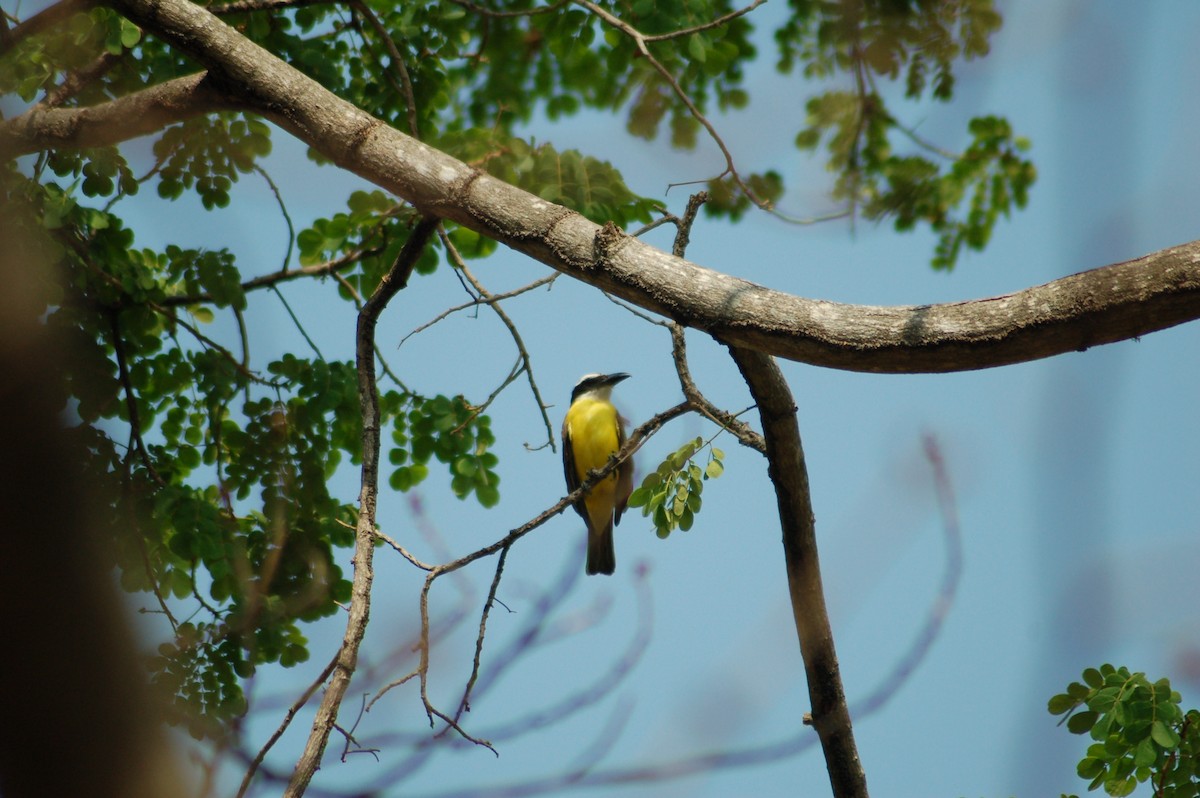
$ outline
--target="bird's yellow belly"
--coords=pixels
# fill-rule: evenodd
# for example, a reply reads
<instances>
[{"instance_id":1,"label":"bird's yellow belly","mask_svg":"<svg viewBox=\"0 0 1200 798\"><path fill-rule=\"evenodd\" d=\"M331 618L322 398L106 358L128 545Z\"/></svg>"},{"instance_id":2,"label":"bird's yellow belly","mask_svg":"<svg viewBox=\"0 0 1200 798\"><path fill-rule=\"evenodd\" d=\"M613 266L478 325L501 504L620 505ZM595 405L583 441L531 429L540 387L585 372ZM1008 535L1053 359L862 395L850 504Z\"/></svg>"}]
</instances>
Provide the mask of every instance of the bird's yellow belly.
<instances>
[{"instance_id":1,"label":"bird's yellow belly","mask_svg":"<svg viewBox=\"0 0 1200 798\"><path fill-rule=\"evenodd\" d=\"M618 422L615 409L611 404L591 401L578 403L570 409L569 425L577 477L581 482L586 480L589 471L603 467L619 449ZM607 484L617 479L614 472L601 485L597 485L593 492L598 492L604 488L613 489Z\"/></svg>"}]
</instances>

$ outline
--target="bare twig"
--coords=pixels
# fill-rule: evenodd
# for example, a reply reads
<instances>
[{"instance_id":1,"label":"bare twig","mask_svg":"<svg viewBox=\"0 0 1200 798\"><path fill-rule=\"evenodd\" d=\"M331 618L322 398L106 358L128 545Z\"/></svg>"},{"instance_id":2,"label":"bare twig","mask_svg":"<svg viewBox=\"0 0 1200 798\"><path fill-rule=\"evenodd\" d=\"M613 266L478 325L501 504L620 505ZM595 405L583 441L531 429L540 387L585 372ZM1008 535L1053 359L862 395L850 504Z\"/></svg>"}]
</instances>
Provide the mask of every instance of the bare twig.
<instances>
[{"instance_id":1,"label":"bare twig","mask_svg":"<svg viewBox=\"0 0 1200 798\"><path fill-rule=\"evenodd\" d=\"M281 269L282 272L288 272L295 241L295 232L294 225L279 188L265 169L260 164L254 164L253 168L267 183L279 207L287 228L287 245Z\"/></svg>"},{"instance_id":2,"label":"bare twig","mask_svg":"<svg viewBox=\"0 0 1200 798\"><path fill-rule=\"evenodd\" d=\"M661 34L649 35L644 36L644 41L649 42L661 41L688 36L702 31L720 27L736 18L746 15L766 2L768 0L755 0L751 4L740 9L733 11L718 18L702 24Z\"/></svg>"},{"instance_id":3,"label":"bare twig","mask_svg":"<svg viewBox=\"0 0 1200 798\"><path fill-rule=\"evenodd\" d=\"M766 454L766 445L762 435L757 432L748 424L738 419L738 415L714 406L699 390L692 379L687 361L685 331L681 325L672 322L669 327L672 338L672 355L683 393L689 404L697 411L736 437L741 444L762 454Z\"/></svg>"},{"instance_id":4,"label":"bare twig","mask_svg":"<svg viewBox=\"0 0 1200 798\"><path fill-rule=\"evenodd\" d=\"M377 538L390 546L413 565L418 568L425 571L431 571L435 566L430 565L419 560L404 547L389 536L377 529L374 534Z\"/></svg>"},{"instance_id":5,"label":"bare twig","mask_svg":"<svg viewBox=\"0 0 1200 798\"><path fill-rule=\"evenodd\" d=\"M558 277L560 273L554 273L521 287L510 291L497 294L492 294L487 297L477 297L467 302L446 309L429 321L422 324L405 335L401 340L399 346L415 335L433 326L453 314L466 309L496 303L519 295L540 287L551 285Z\"/></svg>"},{"instance_id":6,"label":"bare twig","mask_svg":"<svg viewBox=\"0 0 1200 798\"><path fill-rule=\"evenodd\" d=\"M455 4L482 16L494 18L507 18L529 16L554 12L569 4L571 0L561 0L550 5L514 11L497 11L485 8L467 0L450 0Z\"/></svg>"},{"instance_id":7,"label":"bare twig","mask_svg":"<svg viewBox=\"0 0 1200 798\"><path fill-rule=\"evenodd\" d=\"M472 670L455 715L455 722L459 720L464 711L470 711L470 703L471 693L479 676L480 664L487 623L491 608L496 601L496 595L502 576L504 567L510 547L505 547L500 552L497 562L493 579L481 613L473 660Z\"/></svg>"},{"instance_id":8,"label":"bare twig","mask_svg":"<svg viewBox=\"0 0 1200 798\"><path fill-rule=\"evenodd\" d=\"M477 302L483 302L488 304L508 330L518 351L520 367L514 370L509 379L488 400L484 405L474 411L468 421L478 415L513 378L523 371L525 375L545 426L549 445L552 451L557 451L554 431L546 410L547 404L543 399L534 376L529 354L522 337L515 324L492 294L472 273L443 227L440 231L440 236L448 254L458 270L474 289L478 297Z\"/></svg>"}]
</instances>

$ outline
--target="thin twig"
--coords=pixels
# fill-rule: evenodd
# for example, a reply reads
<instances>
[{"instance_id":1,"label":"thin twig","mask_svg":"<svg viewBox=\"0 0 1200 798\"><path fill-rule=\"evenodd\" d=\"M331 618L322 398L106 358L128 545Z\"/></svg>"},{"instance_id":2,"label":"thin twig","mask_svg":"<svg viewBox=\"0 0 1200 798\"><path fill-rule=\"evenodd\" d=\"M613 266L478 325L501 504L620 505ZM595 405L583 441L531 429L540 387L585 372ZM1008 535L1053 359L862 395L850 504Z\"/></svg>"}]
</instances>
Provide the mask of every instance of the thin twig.
<instances>
[{"instance_id":1,"label":"thin twig","mask_svg":"<svg viewBox=\"0 0 1200 798\"><path fill-rule=\"evenodd\" d=\"M454 313L470 308L497 303L546 285L551 285L561 274L557 272L510 291L497 294L493 294L486 298L479 297L472 300L444 310L432 319L409 332L401 340L399 346L415 335L433 326Z\"/></svg>"},{"instance_id":2,"label":"thin twig","mask_svg":"<svg viewBox=\"0 0 1200 798\"><path fill-rule=\"evenodd\" d=\"M731 12L711 21L695 26L666 33L643 36L646 42L652 42L661 41L688 36L692 34L722 26L736 18L746 15L766 2L768 0L755 0L750 5Z\"/></svg>"},{"instance_id":3,"label":"thin twig","mask_svg":"<svg viewBox=\"0 0 1200 798\"><path fill-rule=\"evenodd\" d=\"M287 246L280 272L288 272L295 240L295 231L293 223L281 193L278 187L265 169L260 164L254 164L254 170L266 181L276 200L286 224L288 232L287 241Z\"/></svg>"},{"instance_id":4,"label":"thin twig","mask_svg":"<svg viewBox=\"0 0 1200 798\"><path fill-rule=\"evenodd\" d=\"M455 721L459 720L464 711L470 711L470 697L479 675L481 658L487 623L491 608L496 600L496 595L503 573L510 547L505 547L500 552L497 562L493 579L481 613L471 672L455 715Z\"/></svg>"},{"instance_id":5,"label":"thin twig","mask_svg":"<svg viewBox=\"0 0 1200 798\"><path fill-rule=\"evenodd\" d=\"M404 547L389 536L377 529L373 532L377 538L390 546L413 565L424 571L429 571L433 570L435 566L422 562L409 552Z\"/></svg>"},{"instance_id":6,"label":"thin twig","mask_svg":"<svg viewBox=\"0 0 1200 798\"><path fill-rule=\"evenodd\" d=\"M472 273L443 227L440 231L440 235L447 252L459 271L470 283L477 293L480 301L488 304L508 330L519 353L520 369L514 371L514 377L521 372L524 373L544 423L547 434L547 440L552 451L557 451L553 427L546 411L547 405L542 396L534 376L531 360L523 339L515 324L489 290ZM471 416L477 415L483 411L482 407ZM487 401L489 405L494 396Z\"/></svg>"},{"instance_id":7,"label":"thin twig","mask_svg":"<svg viewBox=\"0 0 1200 798\"><path fill-rule=\"evenodd\" d=\"M293 269L285 269L246 280L241 285L242 291L247 292L276 285L280 283L305 277L322 277L332 275L339 278L337 273L359 262L365 258L377 255L383 251L383 246L355 250L329 261ZM173 307L204 303L210 303L215 301L211 294L206 292L197 294L166 297L158 303L165 307Z\"/></svg>"},{"instance_id":8,"label":"thin twig","mask_svg":"<svg viewBox=\"0 0 1200 798\"><path fill-rule=\"evenodd\" d=\"M325 362L322 352L307 332L289 303L284 296L278 285L271 285L270 290L276 295L288 314L296 328L315 354L319 361Z\"/></svg>"},{"instance_id":9,"label":"thin twig","mask_svg":"<svg viewBox=\"0 0 1200 798\"><path fill-rule=\"evenodd\" d=\"M496 11L485 8L467 0L449 0L455 4L467 9L482 16L494 18L509 18L551 13L560 9L569 4L571 0L561 0L550 5L515 11Z\"/></svg>"}]
</instances>

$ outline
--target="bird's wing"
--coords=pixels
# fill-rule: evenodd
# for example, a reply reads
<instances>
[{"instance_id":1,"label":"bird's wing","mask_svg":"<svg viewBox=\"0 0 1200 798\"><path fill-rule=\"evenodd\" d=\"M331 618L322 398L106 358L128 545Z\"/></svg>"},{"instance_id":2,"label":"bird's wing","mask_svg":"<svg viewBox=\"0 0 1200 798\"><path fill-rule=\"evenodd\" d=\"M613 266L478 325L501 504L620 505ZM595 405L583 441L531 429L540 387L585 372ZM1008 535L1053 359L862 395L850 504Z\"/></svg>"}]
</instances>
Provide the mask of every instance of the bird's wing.
<instances>
[{"instance_id":1,"label":"bird's wing","mask_svg":"<svg viewBox=\"0 0 1200 798\"><path fill-rule=\"evenodd\" d=\"M577 472L569 423L565 419L562 430L562 446L564 469L568 492L574 492L581 484ZM589 520L586 505L582 497L575 501L573 506L585 521Z\"/></svg>"},{"instance_id":2,"label":"bird's wing","mask_svg":"<svg viewBox=\"0 0 1200 798\"><path fill-rule=\"evenodd\" d=\"M618 478L615 496L615 505L614 512L615 524L619 522L633 488L634 466L632 455L618 466ZM624 446L626 440L625 427L627 420L618 415L618 449Z\"/></svg>"}]
</instances>

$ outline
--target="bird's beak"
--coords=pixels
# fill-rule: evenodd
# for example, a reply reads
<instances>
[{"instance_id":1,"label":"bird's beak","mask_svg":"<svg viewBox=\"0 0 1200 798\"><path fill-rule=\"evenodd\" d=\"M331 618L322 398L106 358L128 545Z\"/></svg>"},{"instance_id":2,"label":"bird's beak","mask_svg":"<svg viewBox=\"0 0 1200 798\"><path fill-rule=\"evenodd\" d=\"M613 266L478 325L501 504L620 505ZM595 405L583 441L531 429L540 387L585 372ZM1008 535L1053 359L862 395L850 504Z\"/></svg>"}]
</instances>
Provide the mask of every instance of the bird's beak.
<instances>
[{"instance_id":1,"label":"bird's beak","mask_svg":"<svg viewBox=\"0 0 1200 798\"><path fill-rule=\"evenodd\" d=\"M627 373L620 372L607 375L605 378L605 383L609 385L614 385L630 377L631 375Z\"/></svg>"}]
</instances>

